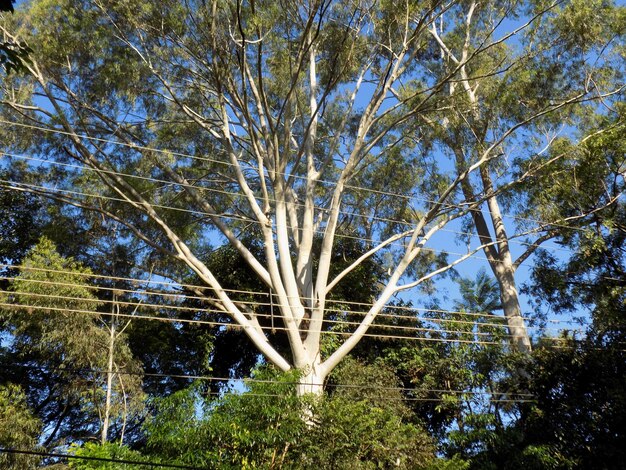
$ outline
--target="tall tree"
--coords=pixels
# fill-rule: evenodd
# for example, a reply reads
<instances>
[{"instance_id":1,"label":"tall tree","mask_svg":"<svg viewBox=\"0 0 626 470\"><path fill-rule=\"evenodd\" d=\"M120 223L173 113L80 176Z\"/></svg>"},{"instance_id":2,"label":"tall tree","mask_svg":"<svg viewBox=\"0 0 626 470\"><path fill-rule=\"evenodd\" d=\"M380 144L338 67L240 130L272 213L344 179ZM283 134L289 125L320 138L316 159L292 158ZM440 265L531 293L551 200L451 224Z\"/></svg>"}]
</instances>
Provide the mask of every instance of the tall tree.
<instances>
[{"instance_id":1,"label":"tall tree","mask_svg":"<svg viewBox=\"0 0 626 470\"><path fill-rule=\"evenodd\" d=\"M37 442L41 429L41 423L34 415L32 411L28 406L23 390L15 384L0 385L0 445L4 448L37 452ZM0 464L7 469L31 468L37 465L41 459L37 456L22 454L14 454L1 452L0 457Z\"/></svg>"},{"instance_id":2,"label":"tall tree","mask_svg":"<svg viewBox=\"0 0 626 470\"><path fill-rule=\"evenodd\" d=\"M426 121L433 130L434 136L453 157L457 172L461 174L486 150L493 154L489 164L483 165L473 178L465 178L460 186L467 201L485 199L470 212L474 232L482 242L484 254L499 285L502 305L515 346L522 351L530 351L531 343L523 321L515 275L516 269L546 241L557 236L559 226L581 224L591 209L561 214L535 210L532 204L522 207L516 220L506 222L504 210L512 210L519 201L527 201L523 191L529 185L516 185L510 170L521 163L521 169L512 172L520 174L527 170L529 161L542 162L543 166L534 169L543 184L531 186L531 191L544 192L554 176L546 160L524 157L546 153L557 163L569 159L576 145L582 145L591 136L611 130L612 126L597 126L591 135L577 135L573 129L583 130L593 107L578 102L588 99L591 86L608 93L606 106L621 99L624 86L623 66L623 49L609 47L614 41L623 44L624 8L603 1L542 3L529 7L523 20L533 22L543 8L554 11L542 27L530 24L531 34L522 34L516 43L501 42L475 60L467 61L500 26L502 18L515 14L514 6L506 2L496 7L482 2L469 2L463 10L463 22L442 21L429 30L445 60L439 73L448 74L457 69L462 80L448 84L449 102L454 112L442 113L439 118ZM510 129L523 124L529 112L541 114L515 133L509 133ZM565 150L554 143L560 138L570 137L571 147ZM508 50L511 46L519 51L513 62ZM609 108L609 114L614 116L616 110ZM602 201L613 205L615 199Z\"/></svg>"},{"instance_id":3,"label":"tall tree","mask_svg":"<svg viewBox=\"0 0 626 470\"><path fill-rule=\"evenodd\" d=\"M84 277L91 272L74 261L60 256L49 239L43 239L29 252L21 266L21 274L11 281L9 289L0 293L2 319L8 326L9 342L2 352L2 358L5 369L2 373L3 381L21 382L35 412L47 426L42 437L45 446L51 445L63 437L84 438L99 430L104 441L114 420L117 426L117 437L123 437L125 427L130 418L140 410L142 405L141 376L139 366L132 357L121 330L116 330L116 314L120 306L110 302L107 307L113 311L108 322L97 311L102 304Z\"/></svg>"},{"instance_id":4,"label":"tall tree","mask_svg":"<svg viewBox=\"0 0 626 470\"><path fill-rule=\"evenodd\" d=\"M580 102L609 96L615 90L590 87L553 96L552 100L525 109L503 122L455 172L429 142L426 124L450 112L449 88L472 89L475 76L494 76L527 64L527 53L515 47L515 41L540 39L543 55L561 50L549 39L562 33L552 27L555 5L512 3L501 9L481 3L481 18L493 14L495 24L471 21L476 5L463 2L408 2L402 8L390 3L305 1L287 4L280 2L71 2L59 0L52 9L50 2L34 2L17 28L2 27L10 39L26 37L35 51L27 78L6 80L0 97L3 119L36 139L23 139L13 146L15 152L45 152L51 165L63 165L74 173L58 187L11 182L5 187L47 196L106 216L124 227L119 236L138 240L170 261L168 272L180 281L182 266L193 272L206 287L200 290L212 307L228 314L267 359L284 371L294 368L303 371L299 393L320 393L325 378L362 339L392 296L417 287L498 241L485 239L455 259L432 256L430 245L444 227L474 212L501 190L487 186L469 193L463 188L503 160L499 149L511 135L521 139L534 134L533 122ZM288 339L289 353L280 350L261 323L258 309L237 300L202 258L208 243L217 239L234 247L273 298ZM384 260L387 272L357 326L333 348L321 349L321 339L332 293L348 275L373 258ZM398 198L379 197L360 205L365 188L358 187L359 177L396 161L419 161L422 171L398 187L412 196L401 221L389 221L379 214L397 213ZM333 255L340 239L358 233L364 219L370 222L368 246L340 273L332 273ZM450 64L452 53L440 55L443 23L448 31L482 31L477 40ZM525 344L526 336L520 314L508 315L515 342ZM499 25L512 14L528 17L517 29L501 36ZM573 64L571 69L581 73L587 64ZM262 257L255 253L254 246L262 246Z\"/></svg>"}]
</instances>

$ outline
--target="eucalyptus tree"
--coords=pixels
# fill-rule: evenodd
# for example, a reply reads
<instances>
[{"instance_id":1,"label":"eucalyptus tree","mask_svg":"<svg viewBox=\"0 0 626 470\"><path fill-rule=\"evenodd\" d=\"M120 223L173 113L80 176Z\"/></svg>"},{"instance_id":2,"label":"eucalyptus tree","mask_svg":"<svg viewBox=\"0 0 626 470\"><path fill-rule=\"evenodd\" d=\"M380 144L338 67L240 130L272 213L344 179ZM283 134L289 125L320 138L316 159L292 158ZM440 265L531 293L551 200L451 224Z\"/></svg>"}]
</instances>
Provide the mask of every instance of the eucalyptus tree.
<instances>
[{"instance_id":1,"label":"eucalyptus tree","mask_svg":"<svg viewBox=\"0 0 626 470\"><path fill-rule=\"evenodd\" d=\"M459 80L447 84L450 110L424 120L432 130L433 136L453 158L459 175L488 150L494 157L472 177L463 179L460 186L466 201L484 200L470 212L474 232L479 238L490 267L499 284L501 301L515 345L522 351L530 351L531 343L523 321L515 277L516 269L546 241L556 237L563 227L583 225L598 206L581 203L576 210L562 211L547 210L536 195L550 192L556 178L561 179L563 162L573 163L587 140L606 132L613 132L615 124L599 123L589 126L589 115L598 112L616 116L618 111L610 106L623 98L624 75L623 58L625 9L604 1L540 2L526 10L521 18L515 17L515 2L505 2L497 6L479 2L468 2L457 21L443 21L429 28L443 59L439 73L446 75L457 69ZM510 34L518 39L513 42L502 41L473 61L468 60L488 42L494 33L506 39ZM514 177L529 170L529 165L536 165L532 182L518 185ZM502 29L502 20L510 15L517 19L519 30L496 32ZM600 198L606 206L615 205L618 195L614 193L612 198ZM515 210L516 217L507 223L505 210ZM535 16L543 12L552 11L542 22ZM552 205L566 202L552 199ZM563 139L571 143L563 146ZM518 52L512 55L510 47Z\"/></svg>"},{"instance_id":2,"label":"eucalyptus tree","mask_svg":"<svg viewBox=\"0 0 626 470\"><path fill-rule=\"evenodd\" d=\"M501 190L488 187L470 193L464 189L476 175L503 161L499 150L508 138L533 134L532 123L577 102L608 93L594 89L562 94L505 121L457 172L431 142L429 122L453 118L449 89L473 89L472 74L495 75L528 63L525 52L513 46L519 37L540 38L546 51L555 49L540 34L561 34L550 29L555 5L512 3L503 9L486 2L479 11L499 17L501 28L482 28L480 38L458 58L447 52L441 30L475 30L472 3L449 1L407 2L400 7L392 2L276 1L224 2L65 1L33 2L15 25L2 28L11 40L26 40L34 52L27 76L4 81L1 98L3 123L26 138L13 138L12 151L24 160L44 155L48 165L61 165L74 174L56 185L4 181L4 188L38 194L100 214L120 224L120 239L135 239L167 261L167 274L179 282L189 270L201 281L197 291L211 308L229 315L270 363L285 371L294 368L302 370L300 393L320 393L325 378L360 341L393 296L418 287L496 242L482 238L478 245L455 257L435 256L432 246L439 232L454 221L475 212ZM236 249L265 289L288 339L289 353L279 350L261 321L255 302L240 302L204 260L209 245L226 242ZM357 326L322 352L321 340L331 309L332 294L349 275L374 259L386 268ZM368 240L363 249L341 272L332 272L333 254L341 238L361 237L366 224ZM376 170L390 169L393 162L399 170L386 173L390 187L405 192L406 199L384 193L387 184L371 197L359 181L376 181ZM508 319L515 342L524 346L526 335L519 313ZM528 16L516 30L501 34L506 16ZM531 169L510 180L521 181L535 170ZM416 172L406 177L407 161ZM497 49L500 59L490 60Z\"/></svg>"},{"instance_id":3,"label":"eucalyptus tree","mask_svg":"<svg viewBox=\"0 0 626 470\"><path fill-rule=\"evenodd\" d=\"M601 336L605 333L613 340L617 340L623 333L624 275L626 268L624 245L626 237L626 209L623 198L626 182L625 162L626 146L622 137L626 128L623 102L615 107L618 116L602 119L599 125L611 125L608 131L588 139L583 146L574 147L566 140L559 142L559 151L568 150L570 157L555 164L554 172L561 175L560 181L547 192L528 191L528 200L547 214L556 214L566 217L583 210L589 213L587 225L573 229L559 227L559 237L563 246L571 250L570 256L558 258L549 252L541 252L538 261L533 269L531 286L534 299L541 305L549 305L556 313L568 313L583 310L589 311L595 333Z\"/></svg>"},{"instance_id":4,"label":"eucalyptus tree","mask_svg":"<svg viewBox=\"0 0 626 470\"><path fill-rule=\"evenodd\" d=\"M37 441L41 428L41 423L33 414L27 403L22 389L14 384L0 386L0 445L4 448L16 448L37 452ZM0 462L4 468L13 468L36 467L41 459L36 455L3 453L0 456Z\"/></svg>"},{"instance_id":5,"label":"eucalyptus tree","mask_svg":"<svg viewBox=\"0 0 626 470\"><path fill-rule=\"evenodd\" d=\"M67 438L83 439L99 429L103 443L107 440L110 429L116 427L117 435L122 441L127 423L142 410L141 370L130 352L124 332L124 325L119 326L120 305L109 301L107 305L112 320L105 322L97 309L104 304L94 294L94 289L85 280L92 272L73 260L61 257L50 240L43 238L29 252L20 266L20 273L10 281L9 289L0 291L0 319L5 327L9 341L2 348L3 369L0 379L3 383L20 382L34 412L45 425L40 438L44 446L55 445Z\"/></svg>"}]
</instances>

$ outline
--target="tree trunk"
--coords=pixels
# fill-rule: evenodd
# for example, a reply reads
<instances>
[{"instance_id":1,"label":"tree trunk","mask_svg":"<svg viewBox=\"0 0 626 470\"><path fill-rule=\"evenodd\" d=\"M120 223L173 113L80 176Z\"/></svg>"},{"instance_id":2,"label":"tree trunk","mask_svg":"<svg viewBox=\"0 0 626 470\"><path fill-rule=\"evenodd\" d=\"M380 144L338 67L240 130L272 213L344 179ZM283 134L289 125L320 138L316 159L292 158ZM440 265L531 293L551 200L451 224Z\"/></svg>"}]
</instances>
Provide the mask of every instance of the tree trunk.
<instances>
[{"instance_id":1,"label":"tree trunk","mask_svg":"<svg viewBox=\"0 0 626 470\"><path fill-rule=\"evenodd\" d=\"M493 271L500 287L500 294L502 306L507 323L512 345L520 352L530 353L532 348L527 329L522 316L520 304L514 276L514 268L510 260L498 260L500 261Z\"/></svg>"},{"instance_id":2,"label":"tree trunk","mask_svg":"<svg viewBox=\"0 0 626 470\"><path fill-rule=\"evenodd\" d=\"M325 377L316 372L315 367L309 366L303 370L303 374L299 379L296 391L297 395L301 397L308 395L310 395L318 397L322 395L324 387L324 383Z\"/></svg>"},{"instance_id":3,"label":"tree trunk","mask_svg":"<svg viewBox=\"0 0 626 470\"><path fill-rule=\"evenodd\" d=\"M113 319L110 326L110 338L108 352L108 356L107 379L104 415L101 434L101 443L104 445L107 441L110 416L112 392L114 352L115 338L115 320Z\"/></svg>"},{"instance_id":4,"label":"tree trunk","mask_svg":"<svg viewBox=\"0 0 626 470\"><path fill-rule=\"evenodd\" d=\"M299 397L310 395L316 397L320 397L324 391L324 380L326 380L327 373L325 369L322 365L321 356L318 348L313 351L307 351L303 356L309 359L304 363L296 365L301 374L298 380L298 384L296 387L296 392Z\"/></svg>"}]
</instances>

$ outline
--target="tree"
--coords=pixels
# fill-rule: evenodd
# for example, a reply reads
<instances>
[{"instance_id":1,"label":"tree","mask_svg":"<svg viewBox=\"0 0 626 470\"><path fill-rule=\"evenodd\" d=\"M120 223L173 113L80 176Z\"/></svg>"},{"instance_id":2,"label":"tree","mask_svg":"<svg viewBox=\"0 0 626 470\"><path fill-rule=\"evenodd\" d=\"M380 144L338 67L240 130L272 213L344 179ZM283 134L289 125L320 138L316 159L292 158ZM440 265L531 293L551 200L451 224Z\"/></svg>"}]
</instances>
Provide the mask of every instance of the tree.
<instances>
[{"instance_id":1,"label":"tree","mask_svg":"<svg viewBox=\"0 0 626 470\"><path fill-rule=\"evenodd\" d=\"M2 321L6 323L10 341L3 351L2 358L7 367L3 372L3 381L20 381L35 413L49 426L42 438L45 447L55 443L63 436L86 438L97 428L105 442L113 420L118 425L117 436L122 439L127 421L142 408L140 369L131 355L122 332L115 329L119 305L109 304L114 314L109 322L104 321L97 309L103 304L94 294L94 289L84 281L90 271L74 261L60 256L51 241L43 237L24 259L20 275L11 280L8 291L0 293Z\"/></svg>"},{"instance_id":2,"label":"tree","mask_svg":"<svg viewBox=\"0 0 626 470\"><path fill-rule=\"evenodd\" d=\"M447 468L435 456L432 441L419 424L412 422L398 390L382 389L395 381L392 371L348 361L334 379L342 383L350 377L357 377L360 383L353 383L354 387L336 388L332 394L315 401L317 426L308 426L301 418L302 400L308 401L309 397L302 398L296 395L297 374L293 372L282 374L271 368L258 369L249 381L245 393L231 391L214 400L203 402L195 386L158 401L155 414L146 424L146 442L138 453L127 455L128 460L177 463L205 468L309 468L313 466L324 468ZM84 446L77 451L78 455L105 456L124 455L124 450L110 446ZM77 468L94 468L77 460L71 464ZM375 390L359 387L367 384Z\"/></svg>"},{"instance_id":3,"label":"tree","mask_svg":"<svg viewBox=\"0 0 626 470\"><path fill-rule=\"evenodd\" d=\"M0 385L0 445L4 448L31 451L37 451L37 441L41 428L41 423L33 414L29 408L24 394L18 385L10 384L8 386ZM41 458L24 454L14 454L1 452L0 457L0 464L6 469L16 469L36 466Z\"/></svg>"},{"instance_id":4,"label":"tree","mask_svg":"<svg viewBox=\"0 0 626 470\"><path fill-rule=\"evenodd\" d=\"M621 311L624 299L624 275L626 267L623 245L626 236L625 217L626 211L622 198L626 185L624 170L624 153L626 148L621 137L624 131L624 107L621 103L616 106L616 116L600 118L600 122L591 121L592 129L598 127L608 127L608 131L600 134L593 133L583 146L573 149L569 141L563 141L558 144L572 155L555 165L561 179L560 183L542 194L535 191L529 192L529 202L548 214L552 213L567 216L583 211L589 212L586 225L574 230L562 227L558 230L559 242L573 254L561 260L546 251L541 252L533 272L529 290L539 305L546 304L559 313L573 312L582 308L591 311L594 330L599 333L605 330L613 335L621 329Z\"/></svg>"},{"instance_id":5,"label":"tree","mask_svg":"<svg viewBox=\"0 0 626 470\"><path fill-rule=\"evenodd\" d=\"M529 169L529 162L544 166L535 169L533 177L541 178L543 183L531 185L530 191L544 192L555 173L548 168L549 161L555 161L557 165L571 157L569 152L592 136L610 130L612 126L597 126L590 135L567 136L573 141L567 151L553 144L563 133L563 125L584 130L590 108L575 103L587 96L590 80L606 90L623 88L623 69L612 64L624 60L620 48L608 54L606 47L624 32L624 9L602 1L590 3L574 1L560 5L556 3L541 5L556 12L543 29L531 26L535 33L521 36L515 45L498 44L475 60L467 60L497 28L504 12L514 13L510 4L495 6L472 1L468 6L464 25L432 26L429 30L445 60L440 74L458 69L462 80L448 85L449 102L454 111L438 119L426 119L434 137L453 157L457 172L461 174L485 151L500 154L478 170L474 178L464 178L460 186L467 202L485 197L470 213L473 229L481 241L486 258L499 285L502 306L515 346L522 351L531 351L531 341L523 321L515 277L516 269L546 241L556 237L560 226L581 223L590 208L566 214L548 214L527 203L524 193L530 186L517 184L508 174L507 167L521 165L514 173L522 174ZM506 223L502 208L511 208L523 200L516 224ZM524 120L529 112L541 114L519 132L507 135L508 131ZM526 159L520 154L549 152L550 159ZM520 51L514 62L509 59L507 47L515 47ZM515 250L513 239L523 237L521 247ZM520 233L511 234L511 228L519 227ZM535 10L526 12L531 17L540 13ZM568 100L571 106L559 106ZM596 23L599 16L607 19ZM613 205L614 199L603 202Z\"/></svg>"},{"instance_id":6,"label":"tree","mask_svg":"<svg viewBox=\"0 0 626 470\"><path fill-rule=\"evenodd\" d=\"M591 115L589 138L575 147L567 138L555 143L553 151L568 154L563 160L551 161L550 153L544 158L554 166L547 174L559 174L559 179L541 192L531 184L526 193L530 206L542 213L544 218L566 218L585 213L585 224L574 228L566 226L556 227L556 239L571 252L557 256L540 249L532 278L525 290L532 293L537 311L550 309L557 314L567 313L587 328L582 331L565 331L558 337L540 338L530 360L527 377L514 379L534 398L530 402L515 404L513 418L508 426L492 429L460 441L459 449L475 453L468 456L472 468L618 468L623 460L624 422L626 417L624 376L624 264L623 240L626 233L623 229L624 205L620 197L624 187L622 166L624 160L622 104L617 104L614 116L599 118ZM598 128L605 129L600 134L593 131Z\"/></svg>"},{"instance_id":7,"label":"tree","mask_svg":"<svg viewBox=\"0 0 626 470\"><path fill-rule=\"evenodd\" d=\"M500 9L463 2L409 2L401 9L390 3L379 4L314 1L285 5L279 2L167 2L59 2L53 10L36 2L21 18L20 26L6 33L14 37L27 37L37 56L27 67L29 77L7 80L1 96L4 117L28 134L34 129L39 138L13 145L16 151L45 151L52 164L72 165L68 177L59 187L6 182L10 189L43 195L107 217L123 227L119 237L133 237L170 261L167 272L180 281L180 265L193 272L206 287L199 291L210 305L230 316L267 360L284 371L294 368L302 371L299 392L320 394L326 377L362 339L392 296L418 287L497 241L485 240L454 259L434 255L428 245L443 228L472 213L503 190L487 185L470 193L464 189L474 177L505 161L498 149L512 136L521 139L536 132L532 123L576 104L608 97L615 91L610 84L566 90L550 101L519 109L481 141L481 147L453 171L448 171L429 134L428 122L445 122L451 105L449 90L458 86L467 90L480 75L496 76L528 64L527 53L513 46L516 40L542 40L538 61L560 51L558 40L570 33L551 27L559 13L554 4L512 4ZM280 351L260 322L257 308L236 300L202 258L207 244L217 239L234 247L275 300L275 311L286 331L290 352ZM333 290L364 262L384 261L387 273L357 326L333 349L320 347ZM379 214L397 213L398 198L378 197L365 201L357 182L375 167L388 168L394 162L420 162L415 174L402 183L411 195L401 221L386 222ZM334 252L341 238L354 236L365 224L374 240L344 270L331 276ZM446 31L478 35L457 59L444 51L441 28L445 16ZM529 19L513 32L500 36L496 26L513 13ZM519 345L527 341L519 311L508 316L510 330ZM534 170L518 176L510 175L510 185L526 179ZM584 64L573 64L571 69L588 78ZM535 151L525 159L531 163L538 157ZM471 21L475 10L481 21ZM263 247L260 256L253 246Z\"/></svg>"},{"instance_id":8,"label":"tree","mask_svg":"<svg viewBox=\"0 0 626 470\"><path fill-rule=\"evenodd\" d=\"M24 69L25 62L27 62L29 55L32 51L25 43L17 43L13 41L6 41L0 42L0 65L8 75L11 71L19 71ZM4 12L14 12L14 8L13 6L14 0L2 0L0 3L0 15Z\"/></svg>"}]
</instances>

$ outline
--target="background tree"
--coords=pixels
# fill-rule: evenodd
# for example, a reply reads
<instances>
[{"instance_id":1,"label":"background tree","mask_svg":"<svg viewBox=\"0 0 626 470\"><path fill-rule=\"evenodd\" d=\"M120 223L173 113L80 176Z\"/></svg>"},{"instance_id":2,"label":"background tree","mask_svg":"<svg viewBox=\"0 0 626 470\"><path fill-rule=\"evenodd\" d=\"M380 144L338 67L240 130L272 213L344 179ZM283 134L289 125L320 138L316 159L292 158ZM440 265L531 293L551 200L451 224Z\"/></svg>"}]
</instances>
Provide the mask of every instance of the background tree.
<instances>
[{"instance_id":1,"label":"background tree","mask_svg":"<svg viewBox=\"0 0 626 470\"><path fill-rule=\"evenodd\" d=\"M513 14L513 6L507 3L497 6L471 1L463 12L465 23L433 24L429 30L446 60L438 66L439 73L448 74L458 70L461 80L447 86L451 111L442 113L435 119L429 117L424 120L432 129L434 138L452 156L457 172L461 175L487 148L496 155L471 178L464 179L461 186L465 200L472 201L483 195L484 201L471 211L472 230L481 240L483 251L500 288L501 303L515 345L522 351L530 351L531 341L524 325L515 277L516 269L546 241L557 236L559 225L576 225L593 209L589 207L568 213L546 212L527 202L523 189L540 193L550 186L555 174L547 164L551 162L571 161L577 145L583 145L590 135L572 136L568 150L554 144L565 126L583 130L590 111L587 101L590 84L600 89L618 92L605 103L620 102L624 81L623 68L614 64L623 61L623 49L607 47L615 41L623 41L624 9L607 2L584 3L575 1L562 4L547 3L530 6L524 12L530 19L532 34L520 36L517 44L499 43L473 61L467 61L499 26L502 15ZM532 173L544 183L517 185L510 174L527 175L529 161L538 165ZM512 210L519 201L523 204L514 223L505 221L504 210ZM538 115L518 132L509 134L509 130L522 122L529 112ZM596 125L591 135L612 131L612 126ZM514 62L510 61L509 47L518 50ZM535 15L545 15L547 19L534 25ZM548 152L549 158L526 158ZM616 199L602 200L605 205L613 204ZM615 109L609 108L609 113L616 118ZM511 172L511 168L521 164L521 168ZM603 16L607 21L596 21Z\"/></svg>"},{"instance_id":2,"label":"background tree","mask_svg":"<svg viewBox=\"0 0 626 470\"><path fill-rule=\"evenodd\" d=\"M3 361L8 365L3 372L3 381L19 383L24 387L32 409L47 426L43 435L43 445L48 447L68 437L75 439L86 438L97 428L105 438L112 421L116 420L118 437L123 434L126 421L141 410L141 385L140 370L120 332L111 337L110 323L103 321L97 310L102 305L84 278L91 272L72 260L61 257L48 239L43 238L29 253L21 266L21 274L11 281L9 292L2 294L2 315L11 336L10 341L3 349Z\"/></svg>"},{"instance_id":3,"label":"background tree","mask_svg":"<svg viewBox=\"0 0 626 470\"><path fill-rule=\"evenodd\" d=\"M31 451L37 451L38 438L42 424L33 414L26 401L26 397L20 387L14 384L0 385L0 446L4 448ZM5 453L0 453L0 464L6 469L16 469L36 466L41 459L36 456Z\"/></svg>"}]
</instances>

